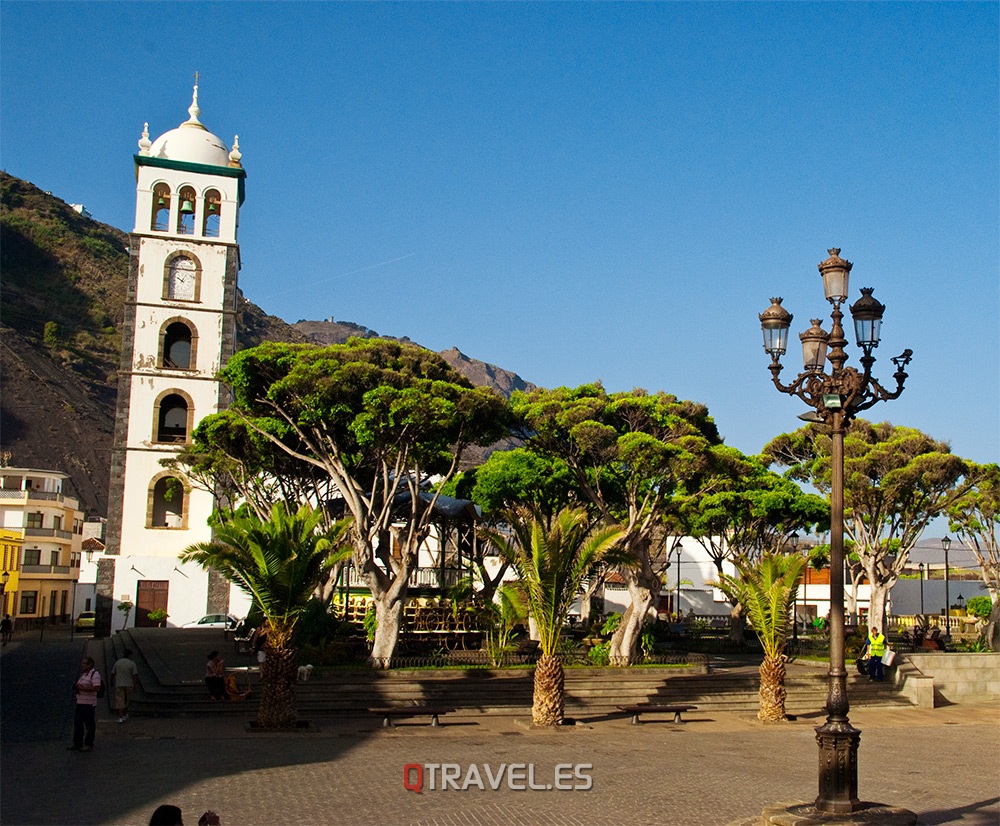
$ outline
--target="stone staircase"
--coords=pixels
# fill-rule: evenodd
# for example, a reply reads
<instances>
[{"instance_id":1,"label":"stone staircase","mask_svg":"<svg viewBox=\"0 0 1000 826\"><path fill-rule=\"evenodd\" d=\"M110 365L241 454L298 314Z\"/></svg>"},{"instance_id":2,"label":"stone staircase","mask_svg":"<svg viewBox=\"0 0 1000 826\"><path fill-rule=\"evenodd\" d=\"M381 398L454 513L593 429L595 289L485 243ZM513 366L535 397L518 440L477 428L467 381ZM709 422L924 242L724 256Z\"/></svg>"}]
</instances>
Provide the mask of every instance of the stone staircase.
<instances>
[{"instance_id":1,"label":"stone staircase","mask_svg":"<svg viewBox=\"0 0 1000 826\"><path fill-rule=\"evenodd\" d=\"M533 669L395 669L381 672L368 669L316 668L310 681L297 683L296 703L301 718L367 716L366 708L374 706L420 704L446 705L475 714L520 715L531 707ZM759 706L757 665L736 661L714 662L709 674L704 667L637 667L622 669L575 667L566 668L566 714L585 718L619 713L616 706L639 703L683 703L697 705L699 715L725 711L755 713ZM251 687L252 695L243 703L218 703L210 701L201 677L204 661L198 655L207 645L200 639L192 639L190 652L177 651L176 645L188 645L188 638L181 637L168 652L149 631L129 629L105 641L105 658L110 666L126 646L134 650L142 686L130 703L133 714L154 716L245 715L255 714L259 695L259 673L246 656L239 663L230 653L226 663L242 688ZM827 690L825 664L790 664L786 681L788 713L795 715L818 714L824 709ZM851 706L913 705L890 680L876 685L853 673L848 677ZM186 662L179 677L175 673L180 661ZM216 648L228 654L219 643Z\"/></svg>"}]
</instances>

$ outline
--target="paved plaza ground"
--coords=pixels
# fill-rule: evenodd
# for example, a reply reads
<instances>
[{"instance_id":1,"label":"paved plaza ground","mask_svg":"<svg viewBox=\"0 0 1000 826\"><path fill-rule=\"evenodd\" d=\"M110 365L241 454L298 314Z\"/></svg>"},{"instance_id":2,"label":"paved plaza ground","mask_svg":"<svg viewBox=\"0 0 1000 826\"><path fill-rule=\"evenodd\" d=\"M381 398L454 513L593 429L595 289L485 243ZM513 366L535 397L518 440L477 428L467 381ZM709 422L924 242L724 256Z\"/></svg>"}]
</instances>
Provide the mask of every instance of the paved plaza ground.
<instances>
[{"instance_id":1,"label":"paved plaza ground","mask_svg":"<svg viewBox=\"0 0 1000 826\"><path fill-rule=\"evenodd\" d=\"M601 720L556 731L530 731L519 718L449 715L436 730L417 720L384 732L376 719L320 719L313 731L296 734L252 734L239 718L135 718L121 726L102 706L93 753L67 752L72 726L71 686L87 640L47 631L43 642L34 634L17 636L0 657L0 823L9 826L43 824L145 824L158 804L180 805L190 825L209 807L220 814L224 826L321 824L426 826L618 824L682 826L719 826L757 814L769 803L815 798L818 753L813 730L823 717L764 727L747 714L691 712L687 722L677 726L666 718L632 727L626 719ZM861 732L859 796L914 810L921 824L1000 824L1000 711L993 704L934 709L857 709L850 717ZM505 774L496 791L490 790L486 766L495 774L501 764L532 764L535 786L553 784L557 764L588 764L580 773L593 779L590 790L511 790ZM467 790L429 788L431 764L458 764L464 781L475 763L485 789L471 779ZM404 765L425 764L423 793L404 789Z\"/></svg>"}]
</instances>

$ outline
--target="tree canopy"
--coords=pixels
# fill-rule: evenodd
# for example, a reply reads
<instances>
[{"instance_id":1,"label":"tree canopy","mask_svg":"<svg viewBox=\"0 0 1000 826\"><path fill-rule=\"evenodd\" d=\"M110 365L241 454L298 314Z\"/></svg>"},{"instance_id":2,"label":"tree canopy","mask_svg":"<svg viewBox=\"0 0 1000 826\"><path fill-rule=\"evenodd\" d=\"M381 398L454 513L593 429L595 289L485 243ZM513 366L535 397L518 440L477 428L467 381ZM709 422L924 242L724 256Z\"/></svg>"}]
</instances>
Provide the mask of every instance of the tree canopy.
<instances>
[{"instance_id":1,"label":"tree canopy","mask_svg":"<svg viewBox=\"0 0 1000 826\"><path fill-rule=\"evenodd\" d=\"M372 591L379 623L372 657L387 662L395 647L409 573L419 546L429 531L436 496L420 496L432 477L445 482L456 470L465 447L477 443L488 444L508 432L510 419L508 404L497 392L474 387L435 353L416 346L388 340L355 338L342 345L325 346L267 343L235 354L219 375L232 390L232 404L227 412L206 418L196 431L191 456L204 461L201 472L220 466L231 479L247 479L258 471L265 479L272 472L295 483L297 497L341 509L353 517L351 532L355 564ZM263 442L273 450L260 450Z\"/></svg>"},{"instance_id":2,"label":"tree canopy","mask_svg":"<svg viewBox=\"0 0 1000 826\"><path fill-rule=\"evenodd\" d=\"M809 532L828 529L830 514L829 505L821 496L804 492L799 484L768 469L759 457L747 456L732 448L721 448L716 451L717 469L714 485L704 492L686 497L679 510L679 524L708 550L720 574L724 560L741 557L752 561L760 559L765 552L779 550L789 535L800 530Z\"/></svg>"},{"instance_id":3,"label":"tree canopy","mask_svg":"<svg viewBox=\"0 0 1000 826\"><path fill-rule=\"evenodd\" d=\"M966 488L967 463L950 452L949 445L912 428L855 419L844 437L844 476L845 532L854 543L854 547L872 587L870 621L883 628L886 596L905 565L910 551L930 521L944 514ZM774 463L788 467L790 476L813 484L827 496L831 488L831 436L822 426L809 425L794 432L776 437L764 449L764 456Z\"/></svg>"},{"instance_id":4,"label":"tree canopy","mask_svg":"<svg viewBox=\"0 0 1000 826\"><path fill-rule=\"evenodd\" d=\"M665 532L664 520L677 495L696 491L711 477L714 448L722 444L718 431L705 406L664 393L651 394L644 390L608 394L599 383L514 394L510 402L523 427L528 449L546 457L561 460L569 469L581 500L588 503L605 523L622 525L622 547L634 563L622 570L632 603L613 638L611 654L614 662L629 662L635 657L636 645L647 613L659 593L662 573L653 565Z\"/></svg>"}]
</instances>

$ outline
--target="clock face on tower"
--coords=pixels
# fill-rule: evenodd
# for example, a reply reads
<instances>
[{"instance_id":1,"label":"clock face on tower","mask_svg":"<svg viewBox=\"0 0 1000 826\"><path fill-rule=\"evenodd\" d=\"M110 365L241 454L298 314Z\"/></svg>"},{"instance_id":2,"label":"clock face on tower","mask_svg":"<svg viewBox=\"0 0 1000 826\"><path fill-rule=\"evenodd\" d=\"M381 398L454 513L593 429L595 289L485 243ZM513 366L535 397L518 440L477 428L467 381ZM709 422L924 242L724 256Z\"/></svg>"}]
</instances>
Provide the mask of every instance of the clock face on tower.
<instances>
[{"instance_id":1,"label":"clock face on tower","mask_svg":"<svg viewBox=\"0 0 1000 826\"><path fill-rule=\"evenodd\" d=\"M193 301L196 297L196 284L197 276L195 263L192 259L181 256L173 260L170 264L168 279L167 297L174 300Z\"/></svg>"}]
</instances>

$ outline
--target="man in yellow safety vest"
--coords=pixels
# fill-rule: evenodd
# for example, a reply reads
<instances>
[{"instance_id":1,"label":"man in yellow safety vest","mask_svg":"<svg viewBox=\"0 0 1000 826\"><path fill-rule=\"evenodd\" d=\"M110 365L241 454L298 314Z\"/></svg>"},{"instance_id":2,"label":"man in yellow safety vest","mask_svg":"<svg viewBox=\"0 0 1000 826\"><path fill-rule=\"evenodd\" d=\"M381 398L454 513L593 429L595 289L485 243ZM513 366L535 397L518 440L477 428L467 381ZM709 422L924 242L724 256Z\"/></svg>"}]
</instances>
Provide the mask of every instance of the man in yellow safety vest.
<instances>
[{"instance_id":1,"label":"man in yellow safety vest","mask_svg":"<svg viewBox=\"0 0 1000 826\"><path fill-rule=\"evenodd\" d=\"M874 627L869 633L867 641L869 657L868 662L869 680L883 682L884 676L882 658L886 650L886 639L878 627Z\"/></svg>"}]
</instances>

